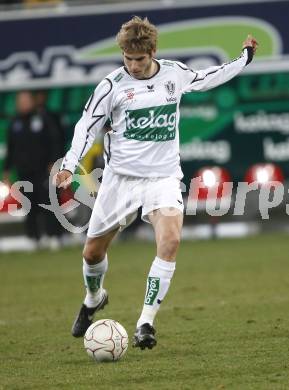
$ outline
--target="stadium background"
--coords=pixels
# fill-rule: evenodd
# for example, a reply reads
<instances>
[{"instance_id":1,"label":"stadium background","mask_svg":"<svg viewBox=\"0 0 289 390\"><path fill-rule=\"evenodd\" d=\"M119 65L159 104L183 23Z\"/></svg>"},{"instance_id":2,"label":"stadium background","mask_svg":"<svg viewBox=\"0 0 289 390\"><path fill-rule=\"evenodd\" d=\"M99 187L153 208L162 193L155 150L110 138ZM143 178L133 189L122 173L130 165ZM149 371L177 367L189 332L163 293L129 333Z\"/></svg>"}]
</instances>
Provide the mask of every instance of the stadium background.
<instances>
[{"instance_id":1,"label":"stadium background","mask_svg":"<svg viewBox=\"0 0 289 390\"><path fill-rule=\"evenodd\" d=\"M81 114L84 105L95 86L107 73L121 64L121 57L115 43L114 37L120 25L134 14L149 17L160 29L158 57L177 59L196 69L225 62L239 55L241 44L248 32L257 37L261 44L253 63L238 77L225 85L208 92L187 94L183 98L181 106L180 137L182 165L186 187L185 197L189 195L188 189L192 178L198 175L198 169L205 167L220 167L226 170L226 178L235 182L247 180L249 170L254 164L273 163L280 168L286 180L289 174L289 113L289 72L287 29L288 1L247 2L211 2L147 3L69 6L57 1L55 7L1 12L0 35L10 37L1 43L0 67L0 174L6 151L6 133L9 122L15 113L15 93L22 89L48 89L48 108L60 114L66 125L67 148L72 137L74 125ZM93 160L103 153L101 138L87 156L83 165L88 168L93 167ZM256 201L249 208L256 209ZM257 213L253 211L250 215L256 217Z\"/></svg>"},{"instance_id":2,"label":"stadium background","mask_svg":"<svg viewBox=\"0 0 289 390\"><path fill-rule=\"evenodd\" d=\"M73 340L70 334L71 324L83 294L81 267L81 244L54 252L44 249L31 253L19 251L22 219L12 222L7 213L0 212L0 250L14 250L0 255L0 390L22 389L66 390L121 390L193 390L229 389L234 390L288 390L289 376L288 353L288 273L288 217L283 203L276 220L270 213L268 224L261 220L256 195L251 201L251 212L243 216L220 217L214 218L200 210L201 216L186 216L183 239L178 256L177 272L156 322L158 345L154 350L143 352L130 348L123 360L116 364L96 365L89 361L83 349L82 340ZM6 129L15 111L15 93L23 89L48 89L48 105L51 110L60 113L66 124L68 145L73 133L73 128L90 93L101 78L122 61L115 50L113 38L121 23L135 14L146 15L160 28L160 57L177 58L198 69L238 56L241 44L247 33L252 33L261 42L257 57L241 76L210 92L186 95L182 101L181 142L182 163L187 185L200 168L207 166L226 168L233 181L247 180L246 172L254 163L274 163L281 169L286 183L289 173L289 130L288 1L172 1L101 4L97 2L51 1L23 0L21 5L14 1L1 1L0 18L1 49L0 59L0 181L6 150ZM114 242L109 252L110 268L104 281L111 298L103 316L117 320L125 326L131 339L143 299L145 278L155 253L154 243L135 241L134 227L125 239ZM83 164L89 169L103 150L99 139ZM264 232L257 236L202 241L196 238L222 237L220 225L227 236ZM11 246L6 245L10 234L18 236ZM283 233L276 232L281 220ZM143 231L142 238L152 238ZM270 232L265 232L267 224Z\"/></svg>"}]
</instances>

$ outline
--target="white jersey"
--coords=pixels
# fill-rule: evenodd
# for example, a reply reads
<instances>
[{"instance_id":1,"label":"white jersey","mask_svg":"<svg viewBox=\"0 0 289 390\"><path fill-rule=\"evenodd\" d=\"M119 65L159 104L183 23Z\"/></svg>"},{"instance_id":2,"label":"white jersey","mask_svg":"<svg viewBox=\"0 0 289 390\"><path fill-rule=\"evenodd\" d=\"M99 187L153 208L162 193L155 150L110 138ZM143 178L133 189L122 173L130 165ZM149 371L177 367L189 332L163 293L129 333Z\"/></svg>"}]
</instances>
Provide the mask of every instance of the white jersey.
<instances>
[{"instance_id":1,"label":"white jersey","mask_svg":"<svg viewBox=\"0 0 289 390\"><path fill-rule=\"evenodd\" d=\"M65 156L61 168L74 172L78 164L92 145L97 133L101 132L107 120L110 119L112 129L105 136L105 157L106 163L116 174L140 177L166 177L171 176L182 179L182 172L180 167L178 126L179 118L179 106L182 94L193 91L204 91L222 84L236 76L252 59L252 48L245 48L239 58L225 64L198 71L191 70L185 65L179 62L164 60L155 60L158 65L158 71L152 78L140 80L132 77L124 67L120 67L102 80L87 103L82 116L76 126L71 148Z\"/></svg>"}]
</instances>

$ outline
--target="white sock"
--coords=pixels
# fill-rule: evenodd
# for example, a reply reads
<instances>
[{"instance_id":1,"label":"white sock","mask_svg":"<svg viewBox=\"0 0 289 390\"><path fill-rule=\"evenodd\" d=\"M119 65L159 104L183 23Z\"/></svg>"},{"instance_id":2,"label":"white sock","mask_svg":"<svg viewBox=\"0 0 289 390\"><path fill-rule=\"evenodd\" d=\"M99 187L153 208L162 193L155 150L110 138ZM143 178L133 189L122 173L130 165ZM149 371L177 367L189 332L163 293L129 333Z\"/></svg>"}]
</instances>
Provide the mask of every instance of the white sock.
<instances>
[{"instance_id":1,"label":"white sock","mask_svg":"<svg viewBox=\"0 0 289 390\"><path fill-rule=\"evenodd\" d=\"M87 307L94 307L98 305L102 296L103 290L103 282L105 274L108 268L108 260L106 255L104 259L99 263L92 265L87 264L84 258L83 261L83 273L84 281L86 289L86 295L84 303Z\"/></svg>"},{"instance_id":2,"label":"white sock","mask_svg":"<svg viewBox=\"0 0 289 390\"><path fill-rule=\"evenodd\" d=\"M138 327L145 323L153 324L154 319L167 292L169 288L170 282L175 270L175 262L171 262L163 260L158 257L155 257L148 275L146 292L143 309L140 317L137 323L137 327Z\"/></svg>"}]
</instances>

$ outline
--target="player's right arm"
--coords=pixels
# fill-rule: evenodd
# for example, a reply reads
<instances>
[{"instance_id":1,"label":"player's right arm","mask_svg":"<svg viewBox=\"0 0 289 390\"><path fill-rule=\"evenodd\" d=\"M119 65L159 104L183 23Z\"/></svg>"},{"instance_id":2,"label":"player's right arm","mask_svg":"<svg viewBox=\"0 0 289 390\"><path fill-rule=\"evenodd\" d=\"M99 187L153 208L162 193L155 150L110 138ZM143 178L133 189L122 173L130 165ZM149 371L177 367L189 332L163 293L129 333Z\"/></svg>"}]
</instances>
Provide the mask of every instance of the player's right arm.
<instances>
[{"instance_id":1,"label":"player's right arm","mask_svg":"<svg viewBox=\"0 0 289 390\"><path fill-rule=\"evenodd\" d=\"M63 169L62 168L53 178L53 184L57 186L59 188L63 188L65 189L69 187L72 181L72 179L73 173L67 170Z\"/></svg>"},{"instance_id":2,"label":"player's right arm","mask_svg":"<svg viewBox=\"0 0 289 390\"><path fill-rule=\"evenodd\" d=\"M83 112L82 116L76 125L71 147L64 157L60 170L54 177L53 182L59 187L67 188L72 180L72 176L80 161L86 154L92 145L94 141L96 134L100 132L108 118L112 109L112 82L108 79L104 79L96 88L93 94L88 101Z\"/></svg>"}]
</instances>

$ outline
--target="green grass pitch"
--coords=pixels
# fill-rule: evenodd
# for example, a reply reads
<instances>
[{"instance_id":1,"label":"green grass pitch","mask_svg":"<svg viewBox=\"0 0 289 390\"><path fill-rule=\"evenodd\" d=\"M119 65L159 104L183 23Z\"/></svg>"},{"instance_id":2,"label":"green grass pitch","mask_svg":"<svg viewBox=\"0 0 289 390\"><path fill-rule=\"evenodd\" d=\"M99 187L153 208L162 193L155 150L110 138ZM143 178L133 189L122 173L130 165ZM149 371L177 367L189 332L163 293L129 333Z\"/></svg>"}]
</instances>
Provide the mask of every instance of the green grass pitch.
<instances>
[{"instance_id":1,"label":"green grass pitch","mask_svg":"<svg viewBox=\"0 0 289 390\"><path fill-rule=\"evenodd\" d=\"M83 297L81 266L81 248L66 249L56 253L43 252L0 255L0 390L43 390L50 389L85 390L99 389L108 390L158 390L241 389L276 390L289 388L289 238L284 235L267 235L247 239L183 242L179 252L177 268L171 287L155 322L159 344L155 349L142 351L129 348L123 360L117 363L94 363L87 357L81 340L70 337L70 329ZM113 245L109 253L110 267L104 283L110 294L110 303L98 318L112 318L124 325L131 339L143 300L146 275L155 252L154 244L127 242L120 242Z\"/></svg>"}]
</instances>

